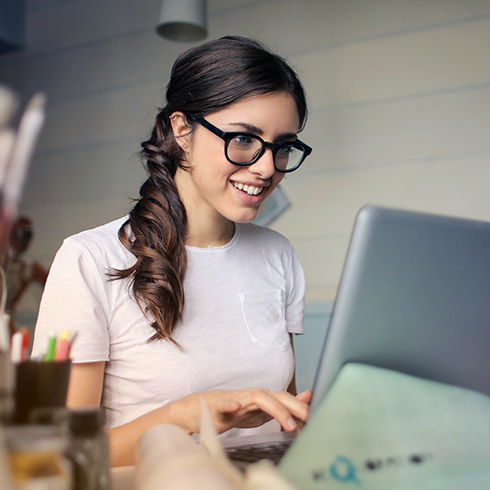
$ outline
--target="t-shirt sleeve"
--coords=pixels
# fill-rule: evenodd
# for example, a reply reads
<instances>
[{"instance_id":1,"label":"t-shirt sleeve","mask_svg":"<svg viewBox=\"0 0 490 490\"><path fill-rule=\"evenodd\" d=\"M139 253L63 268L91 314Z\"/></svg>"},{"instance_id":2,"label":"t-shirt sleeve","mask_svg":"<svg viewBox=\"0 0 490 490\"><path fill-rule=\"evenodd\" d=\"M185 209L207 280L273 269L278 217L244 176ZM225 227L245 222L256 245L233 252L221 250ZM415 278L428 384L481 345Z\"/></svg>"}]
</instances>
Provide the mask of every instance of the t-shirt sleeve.
<instances>
[{"instance_id":1,"label":"t-shirt sleeve","mask_svg":"<svg viewBox=\"0 0 490 490\"><path fill-rule=\"evenodd\" d=\"M73 362L92 362L109 360L109 335L107 317L107 302L104 292L105 271L98 269L89 251L82 245L68 238L57 253L50 270L42 298L34 336L32 356L34 358L44 353L46 349L49 336L54 334L59 335L64 329L77 334L71 350L71 357Z\"/></svg>"},{"instance_id":2,"label":"t-shirt sleeve","mask_svg":"<svg viewBox=\"0 0 490 490\"><path fill-rule=\"evenodd\" d=\"M304 334L304 313L305 283L304 271L297 255L293 247L291 245L290 262L290 271L287 278L287 282L288 288L286 302L286 316L287 328L289 333Z\"/></svg>"}]
</instances>

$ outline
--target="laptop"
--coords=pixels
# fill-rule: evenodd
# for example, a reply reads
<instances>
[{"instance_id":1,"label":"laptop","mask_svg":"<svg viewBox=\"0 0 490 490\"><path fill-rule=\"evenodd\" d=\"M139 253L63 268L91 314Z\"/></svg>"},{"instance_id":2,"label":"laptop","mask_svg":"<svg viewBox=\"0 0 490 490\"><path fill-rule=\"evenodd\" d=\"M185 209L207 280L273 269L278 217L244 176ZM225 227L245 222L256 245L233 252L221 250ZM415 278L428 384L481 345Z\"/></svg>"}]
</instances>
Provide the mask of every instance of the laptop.
<instances>
[{"instance_id":1,"label":"laptop","mask_svg":"<svg viewBox=\"0 0 490 490\"><path fill-rule=\"evenodd\" d=\"M317 410L343 365L350 362L363 363L473 390L490 397L490 222L480 221L371 206L365 206L358 214L352 235L338 291L313 386L312 414ZM226 452L240 466L264 457L278 463L281 456L273 453L275 446L288 446L297 434L281 433L221 439ZM274 454L267 457L269 450Z\"/></svg>"}]
</instances>

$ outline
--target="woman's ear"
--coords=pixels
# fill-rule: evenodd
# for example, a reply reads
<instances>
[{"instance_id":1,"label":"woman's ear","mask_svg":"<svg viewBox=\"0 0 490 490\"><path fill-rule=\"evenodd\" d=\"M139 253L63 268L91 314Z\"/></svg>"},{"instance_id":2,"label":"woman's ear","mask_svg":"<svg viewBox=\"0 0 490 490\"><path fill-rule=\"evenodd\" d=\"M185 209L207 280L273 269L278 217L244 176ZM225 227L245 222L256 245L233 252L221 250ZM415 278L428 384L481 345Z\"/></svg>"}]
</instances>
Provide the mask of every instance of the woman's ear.
<instances>
[{"instance_id":1,"label":"woman's ear","mask_svg":"<svg viewBox=\"0 0 490 490\"><path fill-rule=\"evenodd\" d=\"M188 152L189 146L190 136L192 128L188 123L185 114L179 111L175 111L170 117L170 120L175 140L184 152Z\"/></svg>"}]
</instances>

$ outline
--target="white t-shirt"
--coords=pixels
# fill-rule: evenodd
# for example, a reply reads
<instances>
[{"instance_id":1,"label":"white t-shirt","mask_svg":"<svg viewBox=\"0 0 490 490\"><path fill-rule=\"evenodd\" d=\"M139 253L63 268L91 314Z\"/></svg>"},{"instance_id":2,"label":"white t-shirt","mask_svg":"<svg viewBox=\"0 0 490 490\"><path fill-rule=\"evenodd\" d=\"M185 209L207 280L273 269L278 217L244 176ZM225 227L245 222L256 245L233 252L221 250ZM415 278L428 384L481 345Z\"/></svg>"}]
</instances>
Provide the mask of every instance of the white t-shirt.
<instances>
[{"instance_id":1,"label":"white t-shirt","mask_svg":"<svg viewBox=\"0 0 490 490\"><path fill-rule=\"evenodd\" d=\"M288 333L303 333L304 275L297 256L288 240L272 230L251 224L236 224L235 236L226 246L207 248L187 247L188 263L184 284L185 304L182 323L175 329L173 336L183 350L168 341L147 341L155 332L128 291L128 280L110 280L106 272L111 269L124 269L135 263L135 258L119 241L117 234L126 217L66 239L57 254L50 270L41 305L34 338L33 357L40 354L46 349L48 336L66 329L79 332L70 354L74 362L106 361L102 401L106 414L108 427L116 427L188 394L215 389L267 388L273 391L286 390L294 371L294 358Z\"/></svg>"}]
</instances>

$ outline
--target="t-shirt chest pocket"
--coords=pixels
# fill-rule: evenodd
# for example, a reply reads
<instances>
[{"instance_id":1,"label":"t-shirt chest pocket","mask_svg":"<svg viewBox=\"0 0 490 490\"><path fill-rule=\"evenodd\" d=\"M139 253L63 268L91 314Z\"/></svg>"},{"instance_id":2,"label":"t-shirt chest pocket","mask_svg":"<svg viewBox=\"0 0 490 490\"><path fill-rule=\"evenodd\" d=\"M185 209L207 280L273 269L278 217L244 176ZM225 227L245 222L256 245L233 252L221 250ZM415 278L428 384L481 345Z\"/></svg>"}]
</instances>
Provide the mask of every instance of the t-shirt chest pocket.
<instances>
[{"instance_id":1,"label":"t-shirt chest pocket","mask_svg":"<svg viewBox=\"0 0 490 490\"><path fill-rule=\"evenodd\" d=\"M278 350L286 351L290 344L285 317L285 292L279 289L268 290L248 292L239 294L247 327L254 343Z\"/></svg>"}]
</instances>

